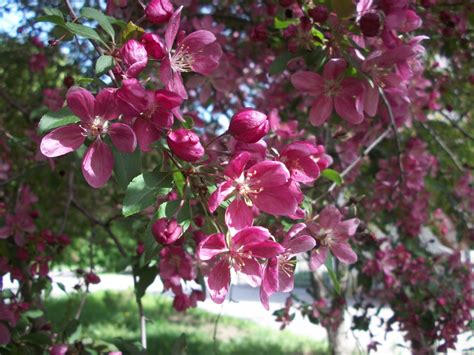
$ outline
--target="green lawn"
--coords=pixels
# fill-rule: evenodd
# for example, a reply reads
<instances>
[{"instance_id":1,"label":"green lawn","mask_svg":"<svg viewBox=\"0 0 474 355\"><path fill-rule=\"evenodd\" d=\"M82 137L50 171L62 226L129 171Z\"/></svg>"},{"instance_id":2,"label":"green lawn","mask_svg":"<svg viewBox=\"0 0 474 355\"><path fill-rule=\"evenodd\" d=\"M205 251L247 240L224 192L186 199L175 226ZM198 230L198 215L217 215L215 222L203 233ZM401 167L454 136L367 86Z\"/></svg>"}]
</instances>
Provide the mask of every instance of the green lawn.
<instances>
[{"instance_id":1,"label":"green lawn","mask_svg":"<svg viewBox=\"0 0 474 355\"><path fill-rule=\"evenodd\" d=\"M149 321L147 325L148 343L148 354L167 354L185 353L190 355L201 354L269 354L273 355L282 354L326 354L326 345L312 340L306 337L297 336L285 331L279 331L259 326L252 322L229 317L221 317L218 326L216 343L213 338L216 315L197 309L190 310L186 313L177 313L172 309L170 300L159 296L146 296L144 300L145 311ZM95 343L99 342L114 343L119 337L126 341L139 342L139 329L137 311L132 293L118 293L107 292L88 295L81 317L82 327L73 336L81 339L86 338ZM75 314L79 302L78 298L49 299L46 303L46 316L55 324L65 325ZM177 350L182 348L185 341L185 352Z\"/></svg>"}]
</instances>

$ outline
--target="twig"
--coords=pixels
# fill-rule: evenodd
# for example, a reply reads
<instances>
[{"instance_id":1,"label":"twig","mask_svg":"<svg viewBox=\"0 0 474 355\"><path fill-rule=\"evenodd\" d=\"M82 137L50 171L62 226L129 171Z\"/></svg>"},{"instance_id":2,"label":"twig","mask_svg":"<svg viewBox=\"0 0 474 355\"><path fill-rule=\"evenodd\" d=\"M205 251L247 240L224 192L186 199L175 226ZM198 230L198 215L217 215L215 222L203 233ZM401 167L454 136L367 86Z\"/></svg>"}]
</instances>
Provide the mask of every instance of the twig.
<instances>
[{"instance_id":1,"label":"twig","mask_svg":"<svg viewBox=\"0 0 474 355\"><path fill-rule=\"evenodd\" d=\"M218 315L217 315L214 323L213 340L213 344L214 352L216 355L218 354L217 339L217 332L220 319L222 314L224 303L225 302L223 302L220 307L220 309Z\"/></svg>"},{"instance_id":2,"label":"twig","mask_svg":"<svg viewBox=\"0 0 474 355\"><path fill-rule=\"evenodd\" d=\"M146 323L146 319L142 302L141 297L138 297L137 293L136 292L138 286L137 277L137 276L134 268L133 274L133 278L135 293L136 302L138 307L140 322L140 326L141 344L144 349L148 348L147 347L147 342Z\"/></svg>"},{"instance_id":3,"label":"twig","mask_svg":"<svg viewBox=\"0 0 474 355\"><path fill-rule=\"evenodd\" d=\"M74 198L73 198L71 202L72 206L73 206L92 222L97 225L98 225L104 229L114 242L118 249L121 255L122 256L126 258L127 254L125 250L118 239L110 229L109 224L101 221L97 219L86 210L78 204Z\"/></svg>"},{"instance_id":4,"label":"twig","mask_svg":"<svg viewBox=\"0 0 474 355\"><path fill-rule=\"evenodd\" d=\"M441 111L439 112L450 122L452 126L459 130L465 137L474 141L474 136L473 136L463 128L454 120L445 113Z\"/></svg>"},{"instance_id":5,"label":"twig","mask_svg":"<svg viewBox=\"0 0 474 355\"><path fill-rule=\"evenodd\" d=\"M462 166L458 161L455 155L454 154L444 142L437 134L434 130L423 122L419 122L419 123L433 138L440 147L444 150L456 167L461 173L464 173L464 170Z\"/></svg>"}]
</instances>

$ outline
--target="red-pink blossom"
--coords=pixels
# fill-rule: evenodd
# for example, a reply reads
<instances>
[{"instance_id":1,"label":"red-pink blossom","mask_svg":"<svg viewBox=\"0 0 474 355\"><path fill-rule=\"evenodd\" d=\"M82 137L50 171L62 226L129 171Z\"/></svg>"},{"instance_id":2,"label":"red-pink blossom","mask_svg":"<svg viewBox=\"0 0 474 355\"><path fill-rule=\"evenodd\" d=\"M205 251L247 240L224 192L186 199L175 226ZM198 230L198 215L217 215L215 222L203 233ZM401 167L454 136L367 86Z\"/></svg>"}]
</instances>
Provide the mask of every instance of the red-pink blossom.
<instances>
[{"instance_id":1,"label":"red-pink blossom","mask_svg":"<svg viewBox=\"0 0 474 355\"><path fill-rule=\"evenodd\" d=\"M183 228L179 225L176 219L160 218L152 225L152 233L158 243L165 244L165 245L173 243L180 238L183 232Z\"/></svg>"},{"instance_id":2,"label":"red-pink blossom","mask_svg":"<svg viewBox=\"0 0 474 355\"><path fill-rule=\"evenodd\" d=\"M145 14L148 21L155 24L159 24L167 22L171 16L173 12L173 4L168 0L151 0L149 4L145 7Z\"/></svg>"},{"instance_id":3,"label":"red-pink blossom","mask_svg":"<svg viewBox=\"0 0 474 355\"><path fill-rule=\"evenodd\" d=\"M130 78L131 77L137 77L144 69L147 65L148 61L148 55L147 51L143 45L139 42L133 39L130 39L124 44L119 53L120 57L122 58L123 64L125 68L125 75Z\"/></svg>"},{"instance_id":4,"label":"red-pink blossom","mask_svg":"<svg viewBox=\"0 0 474 355\"><path fill-rule=\"evenodd\" d=\"M173 153L181 159L190 162L194 162L198 160L203 156L205 152L203 147L200 142L199 138L193 131L182 128L169 132L167 137L167 141L168 145Z\"/></svg>"},{"instance_id":5,"label":"red-pink blossom","mask_svg":"<svg viewBox=\"0 0 474 355\"><path fill-rule=\"evenodd\" d=\"M265 136L269 131L270 127L269 122L265 114L253 109L246 108L241 110L232 117L229 126L228 132L237 140L246 143L255 143Z\"/></svg>"}]
</instances>

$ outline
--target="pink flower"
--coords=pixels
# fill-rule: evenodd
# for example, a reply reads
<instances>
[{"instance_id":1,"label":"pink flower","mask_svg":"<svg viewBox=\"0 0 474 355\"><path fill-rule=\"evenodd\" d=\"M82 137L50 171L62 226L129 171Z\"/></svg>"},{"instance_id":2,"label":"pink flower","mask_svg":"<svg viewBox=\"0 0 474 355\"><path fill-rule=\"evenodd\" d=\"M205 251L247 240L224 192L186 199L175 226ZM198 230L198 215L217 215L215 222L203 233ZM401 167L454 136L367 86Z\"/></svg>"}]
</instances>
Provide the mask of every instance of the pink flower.
<instances>
[{"instance_id":1,"label":"pink flower","mask_svg":"<svg viewBox=\"0 0 474 355\"><path fill-rule=\"evenodd\" d=\"M342 78L347 65L344 59L332 59L324 66L323 75L308 71L301 71L296 73L291 76L291 83L299 90L315 97L310 113L310 121L314 126L319 126L326 122L332 113L334 107L337 114L346 121L352 124L360 124L364 119L364 86L361 81L355 78Z\"/></svg>"},{"instance_id":2,"label":"pink flower","mask_svg":"<svg viewBox=\"0 0 474 355\"><path fill-rule=\"evenodd\" d=\"M281 151L279 160L284 163L291 173L291 179L297 182L308 184L314 181L320 176L320 171L325 169L332 164L332 159L329 155L325 154L325 150L324 146L320 145L317 146L311 143L302 141L297 141L285 146Z\"/></svg>"},{"instance_id":3,"label":"pink flower","mask_svg":"<svg viewBox=\"0 0 474 355\"><path fill-rule=\"evenodd\" d=\"M227 178L225 182L219 184L208 200L209 211L214 212L221 203L232 195L237 195L227 209L225 215L226 223L231 229L238 230L252 225L253 217L252 206L255 206L262 211L274 215L294 215L297 211L303 197L301 192L290 179L290 173L283 163L276 161L263 161L255 164L248 169L244 169L251 157L249 153L243 152L231 160L224 173Z\"/></svg>"},{"instance_id":4,"label":"pink flower","mask_svg":"<svg viewBox=\"0 0 474 355\"><path fill-rule=\"evenodd\" d=\"M13 235L15 243L19 246L23 246L25 243L25 233L32 233L36 231L36 227L33 220L28 213L18 212L14 215L7 215L5 221L5 225L0 228L0 239L5 239Z\"/></svg>"},{"instance_id":5,"label":"pink flower","mask_svg":"<svg viewBox=\"0 0 474 355\"><path fill-rule=\"evenodd\" d=\"M349 237L352 237L355 233L359 224L358 218L342 221L341 219L342 215L336 207L330 205L324 208L319 215L318 223L308 224L308 228L311 233L317 240L320 244L320 247L314 250L311 255L310 264L312 270L319 268L325 261L329 249L342 263L351 264L357 262L357 255L352 249L348 242Z\"/></svg>"},{"instance_id":6,"label":"pink flower","mask_svg":"<svg viewBox=\"0 0 474 355\"><path fill-rule=\"evenodd\" d=\"M171 244L180 238L183 232L183 228L179 225L176 219L160 218L152 225L152 234L154 235L155 239L158 243L165 244Z\"/></svg>"},{"instance_id":7,"label":"pink flower","mask_svg":"<svg viewBox=\"0 0 474 355\"><path fill-rule=\"evenodd\" d=\"M295 225L290 229L281 243L281 245L285 250L279 255L269 259L263 273L263 278L260 290L260 298L262 303L267 310L269 309L269 297L276 292L290 292L294 287L294 272L296 264L295 255L306 252L314 248L316 244L315 238L302 233L306 227L304 223L300 223Z\"/></svg>"},{"instance_id":8,"label":"pink flower","mask_svg":"<svg viewBox=\"0 0 474 355\"><path fill-rule=\"evenodd\" d=\"M167 137L167 141L168 145L174 154L184 161L193 162L197 161L203 156L205 152L203 147L200 142L199 138L193 131L181 128L176 130L169 133Z\"/></svg>"},{"instance_id":9,"label":"pink flower","mask_svg":"<svg viewBox=\"0 0 474 355\"><path fill-rule=\"evenodd\" d=\"M138 77L139 73L143 71L147 65L148 61L148 55L147 51L143 45L139 42L133 39L129 39L123 46L120 51L120 56L123 60L123 64L125 67L125 75L130 78L131 77Z\"/></svg>"},{"instance_id":10,"label":"pink flower","mask_svg":"<svg viewBox=\"0 0 474 355\"><path fill-rule=\"evenodd\" d=\"M85 282L88 284L97 284L101 282L101 281L100 277L96 274L92 272L90 272L85 275Z\"/></svg>"},{"instance_id":11,"label":"pink flower","mask_svg":"<svg viewBox=\"0 0 474 355\"><path fill-rule=\"evenodd\" d=\"M55 344L57 345L53 345L50 350L50 355L65 355L68 351L68 346L65 344Z\"/></svg>"},{"instance_id":12,"label":"pink flower","mask_svg":"<svg viewBox=\"0 0 474 355\"><path fill-rule=\"evenodd\" d=\"M89 185L95 188L102 187L109 179L112 173L113 165L113 157L112 152L108 145L103 142L103 137L108 134L116 148L123 152L130 153L136 149L136 138L132 129L124 123L110 123L111 120L118 117L116 103L113 91L109 89L102 90L95 98L88 90L73 86L67 93L67 103L72 112L80 118L80 123L57 128L43 137L40 147L42 154L50 158L64 155L78 149L85 142L86 136L94 141L85 152L82 163L82 169L83 175Z\"/></svg>"},{"instance_id":13,"label":"pink flower","mask_svg":"<svg viewBox=\"0 0 474 355\"><path fill-rule=\"evenodd\" d=\"M190 255L183 250L181 246L167 246L162 249L160 253L160 260L159 264L160 276L163 280L171 280L172 284L181 279L188 280L193 280L196 276L196 271L193 265L193 261Z\"/></svg>"},{"instance_id":14,"label":"pink flower","mask_svg":"<svg viewBox=\"0 0 474 355\"><path fill-rule=\"evenodd\" d=\"M210 261L212 265L208 275L208 286L212 300L217 303L222 303L226 297L231 280L230 268L246 276L248 282L252 287L256 287L260 285L262 276L262 268L258 260L272 258L286 250L279 243L272 241L273 237L267 229L260 227L249 227L240 231L227 241L223 233L219 233L210 235L200 243L197 253L198 257L203 261Z\"/></svg>"},{"instance_id":15,"label":"pink flower","mask_svg":"<svg viewBox=\"0 0 474 355\"><path fill-rule=\"evenodd\" d=\"M167 53L165 45L162 39L158 35L150 33L146 33L142 36L141 41L145 48L149 56L157 60L161 60Z\"/></svg>"},{"instance_id":16,"label":"pink flower","mask_svg":"<svg viewBox=\"0 0 474 355\"><path fill-rule=\"evenodd\" d=\"M231 118L231 119L228 131L236 140L246 143L255 143L265 136L269 131L270 125L266 115L256 110L247 108L241 110Z\"/></svg>"},{"instance_id":17,"label":"pink flower","mask_svg":"<svg viewBox=\"0 0 474 355\"><path fill-rule=\"evenodd\" d=\"M179 106L182 102L182 98L176 94L165 90L150 91L145 89L138 80L133 78L123 81L122 86L117 92L116 96L119 109L126 117L131 119L135 118L133 128L141 151L146 152L151 151L151 144L161 138L162 131L169 128L173 125L174 119L171 111Z\"/></svg>"},{"instance_id":18,"label":"pink flower","mask_svg":"<svg viewBox=\"0 0 474 355\"><path fill-rule=\"evenodd\" d=\"M173 12L173 7L172 3L168 0L151 0L149 4L145 7L145 14L148 21L155 24L159 24L167 22L171 16Z\"/></svg>"},{"instance_id":19,"label":"pink flower","mask_svg":"<svg viewBox=\"0 0 474 355\"><path fill-rule=\"evenodd\" d=\"M216 41L215 35L208 31L202 30L196 31L190 34L178 42L177 47L173 52L172 48L179 28L180 23L181 7L172 16L167 26L165 37L165 43L168 54L163 60L160 67L160 78L166 86L166 89L175 92L184 98L188 97L183 84L181 73L193 71L203 75L208 75L218 66L222 53L221 47Z\"/></svg>"}]
</instances>

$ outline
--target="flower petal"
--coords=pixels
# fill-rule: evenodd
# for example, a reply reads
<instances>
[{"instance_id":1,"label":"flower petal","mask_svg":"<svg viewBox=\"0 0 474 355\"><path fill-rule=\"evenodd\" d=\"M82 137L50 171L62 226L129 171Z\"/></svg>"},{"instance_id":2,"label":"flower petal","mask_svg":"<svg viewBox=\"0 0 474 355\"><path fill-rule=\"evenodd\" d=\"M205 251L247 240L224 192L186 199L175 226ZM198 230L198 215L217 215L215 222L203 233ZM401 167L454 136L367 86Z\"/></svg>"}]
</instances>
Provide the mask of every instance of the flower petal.
<instances>
[{"instance_id":1,"label":"flower petal","mask_svg":"<svg viewBox=\"0 0 474 355\"><path fill-rule=\"evenodd\" d=\"M247 227L252 226L253 222L253 212L251 207L247 206L245 202L240 198L236 197L228 207L225 213L225 220L226 224L231 232L234 233Z\"/></svg>"},{"instance_id":2,"label":"flower petal","mask_svg":"<svg viewBox=\"0 0 474 355\"><path fill-rule=\"evenodd\" d=\"M299 235L301 236L297 236L290 240L286 246L287 251L291 254L297 254L306 252L311 250L315 247L316 243L315 239L312 237L308 235Z\"/></svg>"},{"instance_id":3,"label":"flower petal","mask_svg":"<svg viewBox=\"0 0 474 355\"><path fill-rule=\"evenodd\" d=\"M330 249L333 254L337 257L337 259L344 263L349 264L355 263L357 260L357 255L353 250L350 245L346 242L338 242L340 243L333 244Z\"/></svg>"},{"instance_id":4,"label":"flower petal","mask_svg":"<svg viewBox=\"0 0 474 355\"><path fill-rule=\"evenodd\" d=\"M248 284L252 287L256 287L260 286L262 279L262 268L259 262L252 258L246 258L241 266L240 271L245 278Z\"/></svg>"},{"instance_id":5,"label":"flower petal","mask_svg":"<svg viewBox=\"0 0 474 355\"><path fill-rule=\"evenodd\" d=\"M212 32L205 30L198 30L193 32L188 35L179 43L178 48L180 47L184 48L188 54L193 54L202 50L206 46L216 41L216 37Z\"/></svg>"},{"instance_id":6,"label":"flower petal","mask_svg":"<svg viewBox=\"0 0 474 355\"><path fill-rule=\"evenodd\" d=\"M113 165L113 156L110 148L98 138L85 152L82 163L82 169L83 175L89 185L95 188L100 188L108 181L112 173Z\"/></svg>"},{"instance_id":7,"label":"flower petal","mask_svg":"<svg viewBox=\"0 0 474 355\"><path fill-rule=\"evenodd\" d=\"M321 95L313 101L309 116L311 124L315 126L319 126L325 123L331 115L333 110L333 99L330 97L325 95Z\"/></svg>"},{"instance_id":8,"label":"flower petal","mask_svg":"<svg viewBox=\"0 0 474 355\"><path fill-rule=\"evenodd\" d=\"M155 126L146 120L142 119L137 119L133 125L133 129L135 133L140 150L144 152L148 152L152 150L150 145L154 142L157 141L161 138L161 132L155 128Z\"/></svg>"},{"instance_id":9,"label":"flower petal","mask_svg":"<svg viewBox=\"0 0 474 355\"><path fill-rule=\"evenodd\" d=\"M74 124L57 128L46 135L42 140L40 146L41 153L47 157L51 158L64 155L77 149L84 143L85 139L84 130L78 125Z\"/></svg>"},{"instance_id":10,"label":"flower petal","mask_svg":"<svg viewBox=\"0 0 474 355\"><path fill-rule=\"evenodd\" d=\"M97 95L96 98L94 113L95 116L99 116L105 119L109 120L116 119L120 114L118 110L117 102L115 94L116 90L109 88L100 91Z\"/></svg>"},{"instance_id":11,"label":"flower petal","mask_svg":"<svg viewBox=\"0 0 474 355\"><path fill-rule=\"evenodd\" d=\"M113 143L116 148L123 152L130 153L134 152L137 144L137 140L134 132L130 126L126 124L122 123L113 123L110 127L108 133Z\"/></svg>"},{"instance_id":12,"label":"flower petal","mask_svg":"<svg viewBox=\"0 0 474 355\"><path fill-rule=\"evenodd\" d=\"M225 241L225 237L223 233L216 233L209 236L200 242L197 252L199 259L204 261L212 259L215 256L226 251L227 249L226 243Z\"/></svg>"},{"instance_id":13,"label":"flower petal","mask_svg":"<svg viewBox=\"0 0 474 355\"><path fill-rule=\"evenodd\" d=\"M334 58L327 62L324 67L323 71L323 75L324 79L329 80L335 80L343 73L347 66L347 64L345 60L340 58Z\"/></svg>"},{"instance_id":14,"label":"flower petal","mask_svg":"<svg viewBox=\"0 0 474 355\"><path fill-rule=\"evenodd\" d=\"M216 41L204 47L203 51L193 54L193 61L191 65L193 71L203 75L208 75L212 73L219 66L220 60L223 54L221 47Z\"/></svg>"},{"instance_id":15,"label":"flower petal","mask_svg":"<svg viewBox=\"0 0 474 355\"><path fill-rule=\"evenodd\" d=\"M78 87L71 87L68 91L66 95L67 104L70 109L74 114L80 118L82 122L87 123L91 121L94 117L95 103L95 98L88 90Z\"/></svg>"},{"instance_id":16,"label":"flower petal","mask_svg":"<svg viewBox=\"0 0 474 355\"><path fill-rule=\"evenodd\" d=\"M219 206L235 189L232 185L232 181L228 180L218 185L216 191L213 192L210 197L208 201L208 207L210 212L213 213Z\"/></svg>"},{"instance_id":17,"label":"flower petal","mask_svg":"<svg viewBox=\"0 0 474 355\"><path fill-rule=\"evenodd\" d=\"M265 190L267 188L271 188L283 185L287 183L290 177L290 173L284 164L280 162L276 161L271 161L267 160L256 164L249 168L247 173L248 181L249 186L253 187L257 189L262 188Z\"/></svg>"},{"instance_id":18,"label":"flower petal","mask_svg":"<svg viewBox=\"0 0 474 355\"><path fill-rule=\"evenodd\" d=\"M325 263L327 257L327 253L328 251L327 247L322 246L318 249L313 251L311 254L310 261L310 267L312 271L316 271L319 267Z\"/></svg>"},{"instance_id":19,"label":"flower petal","mask_svg":"<svg viewBox=\"0 0 474 355\"><path fill-rule=\"evenodd\" d=\"M295 88L303 92L309 93L314 96L318 96L322 94L324 89L324 80L319 74L309 71L301 71L294 73L291 77L291 82Z\"/></svg>"},{"instance_id":20,"label":"flower petal","mask_svg":"<svg viewBox=\"0 0 474 355\"><path fill-rule=\"evenodd\" d=\"M168 51L170 51L172 47L179 29L180 25L181 13L183 6L180 6L173 14L169 20L167 26L165 34L165 44Z\"/></svg>"},{"instance_id":21,"label":"flower petal","mask_svg":"<svg viewBox=\"0 0 474 355\"><path fill-rule=\"evenodd\" d=\"M227 294L231 279L230 274L230 265L226 259L222 259L212 268L208 275L208 286L210 293L211 299L216 303L220 304L224 301Z\"/></svg>"}]
</instances>

